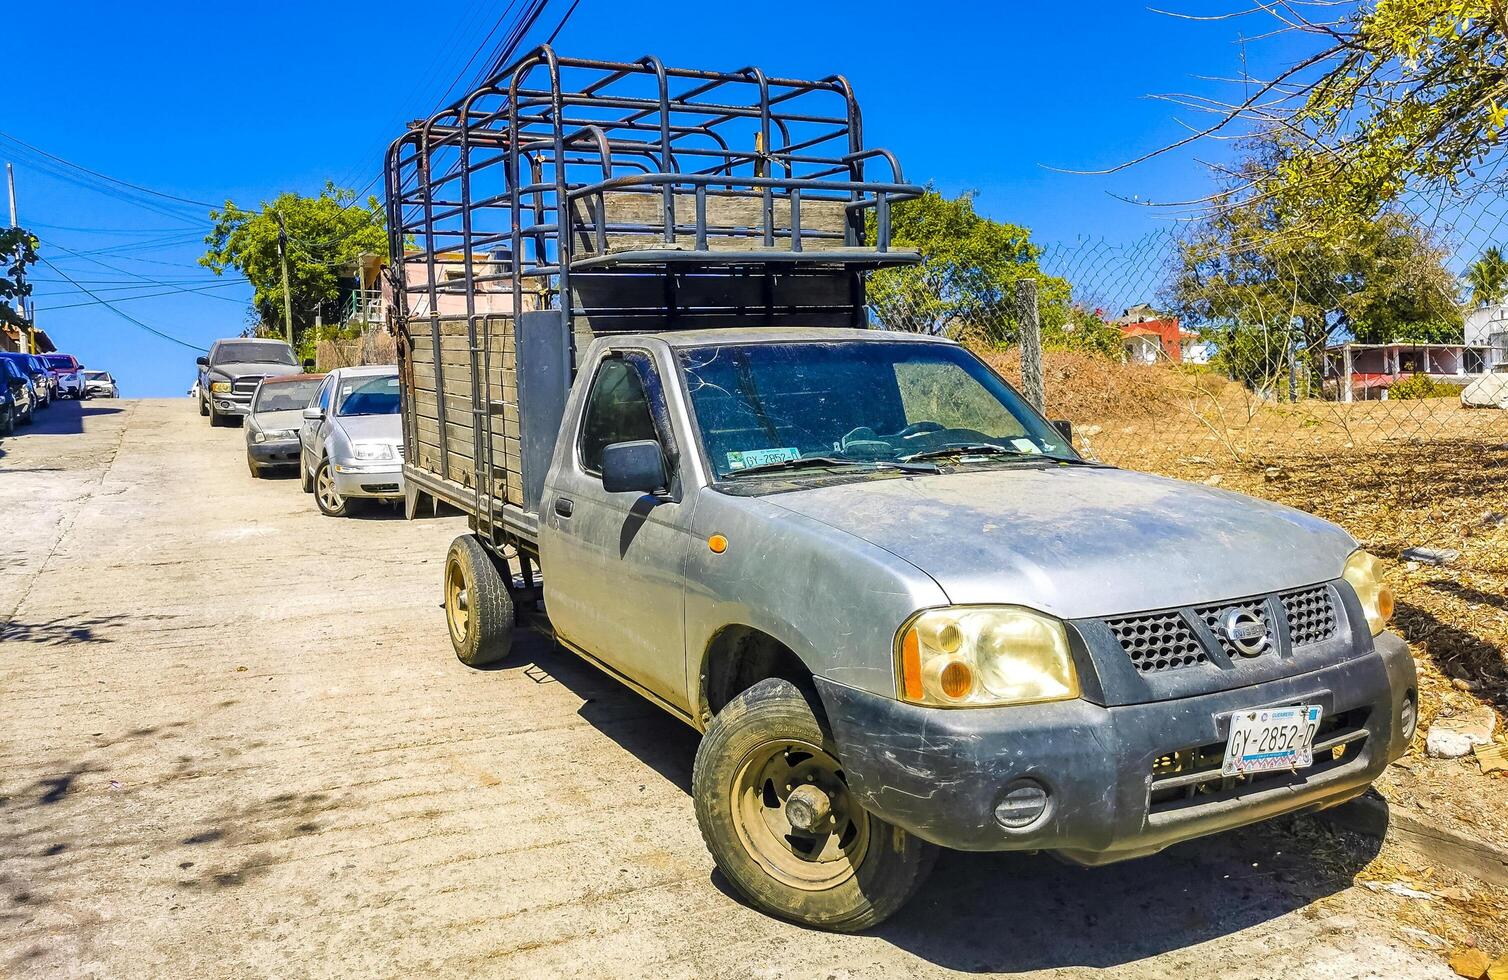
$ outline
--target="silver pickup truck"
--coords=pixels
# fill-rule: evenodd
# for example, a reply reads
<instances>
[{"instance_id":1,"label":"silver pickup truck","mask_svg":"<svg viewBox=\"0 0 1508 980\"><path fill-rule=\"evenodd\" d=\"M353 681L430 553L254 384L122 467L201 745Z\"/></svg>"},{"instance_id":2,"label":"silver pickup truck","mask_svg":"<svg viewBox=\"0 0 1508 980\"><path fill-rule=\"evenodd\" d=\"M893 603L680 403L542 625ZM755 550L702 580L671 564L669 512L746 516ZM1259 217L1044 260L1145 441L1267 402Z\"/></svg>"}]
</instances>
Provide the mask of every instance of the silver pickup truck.
<instances>
[{"instance_id":1,"label":"silver pickup truck","mask_svg":"<svg viewBox=\"0 0 1508 980\"><path fill-rule=\"evenodd\" d=\"M718 870L757 908L827 930L861 930L893 914L925 880L939 847L973 851L1046 850L1086 865L1135 858L1188 839L1275 816L1330 807L1360 794L1409 743L1417 718L1415 669L1406 645L1386 628L1393 602L1376 563L1344 530L1307 514L1240 495L1098 464L1074 451L1067 424L1050 423L968 349L946 339L865 328L865 272L917 257L888 247L886 208L920 191L900 178L856 180L849 138L831 156L842 176L791 176L821 149L808 138L769 169L742 170L736 149L698 173L617 171L612 127L569 151L572 124L547 106L633 105L631 156L641 158L643 117L724 116L748 93L751 117L857 119L846 83L786 81L755 75L568 60L542 48L464 102L403 135L388 156L409 512L427 495L465 509L474 529L450 545L442 591L453 648L471 666L506 660L515 628L534 626L702 733L692 778L696 817ZM437 224L422 174L445 172L462 130L468 146L498 146L496 162L461 165L445 199L483 200L466 182L533 173L513 203L511 238L471 211L465 235L512 244L502 260ZM558 152L607 155L593 181L549 183L514 148L546 155ZM665 101L669 83L720 87L717 101L648 107L615 89L637 74ZM512 122L486 100L508 90L532 93L531 122ZM848 113L797 106L814 94L849 102ZM500 139L490 124L535 129Z\"/></svg>"}]
</instances>

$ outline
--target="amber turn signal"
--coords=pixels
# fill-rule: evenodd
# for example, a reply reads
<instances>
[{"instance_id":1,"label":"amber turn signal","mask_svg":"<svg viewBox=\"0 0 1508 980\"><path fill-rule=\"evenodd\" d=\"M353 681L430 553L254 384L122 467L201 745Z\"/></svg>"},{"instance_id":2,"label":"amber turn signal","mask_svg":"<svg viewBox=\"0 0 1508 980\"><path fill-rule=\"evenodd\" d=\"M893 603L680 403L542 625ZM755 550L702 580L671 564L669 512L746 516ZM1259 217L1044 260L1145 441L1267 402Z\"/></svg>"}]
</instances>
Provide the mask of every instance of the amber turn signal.
<instances>
[{"instance_id":1,"label":"amber turn signal","mask_svg":"<svg viewBox=\"0 0 1508 980\"><path fill-rule=\"evenodd\" d=\"M728 541L725 536L718 534L714 534L708 538L708 546L711 551L716 554L721 554L725 552L728 546Z\"/></svg>"}]
</instances>

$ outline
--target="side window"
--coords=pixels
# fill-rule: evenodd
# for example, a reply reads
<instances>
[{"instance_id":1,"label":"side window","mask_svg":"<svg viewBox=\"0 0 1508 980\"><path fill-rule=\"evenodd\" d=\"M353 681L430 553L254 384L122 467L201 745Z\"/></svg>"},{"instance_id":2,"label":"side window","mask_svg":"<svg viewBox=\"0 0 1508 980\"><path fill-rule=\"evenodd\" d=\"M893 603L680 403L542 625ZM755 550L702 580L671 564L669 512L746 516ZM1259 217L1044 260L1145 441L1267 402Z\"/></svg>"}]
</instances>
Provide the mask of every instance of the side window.
<instances>
[{"instance_id":1,"label":"side window","mask_svg":"<svg viewBox=\"0 0 1508 980\"><path fill-rule=\"evenodd\" d=\"M579 446L580 463L588 473L600 473L603 450L609 445L620 442L657 439L649 403L637 370L622 357L615 356L603 361L588 395L583 418Z\"/></svg>"},{"instance_id":2,"label":"side window","mask_svg":"<svg viewBox=\"0 0 1508 980\"><path fill-rule=\"evenodd\" d=\"M321 387L317 397L317 405L323 411L329 413L334 377L326 379Z\"/></svg>"}]
</instances>

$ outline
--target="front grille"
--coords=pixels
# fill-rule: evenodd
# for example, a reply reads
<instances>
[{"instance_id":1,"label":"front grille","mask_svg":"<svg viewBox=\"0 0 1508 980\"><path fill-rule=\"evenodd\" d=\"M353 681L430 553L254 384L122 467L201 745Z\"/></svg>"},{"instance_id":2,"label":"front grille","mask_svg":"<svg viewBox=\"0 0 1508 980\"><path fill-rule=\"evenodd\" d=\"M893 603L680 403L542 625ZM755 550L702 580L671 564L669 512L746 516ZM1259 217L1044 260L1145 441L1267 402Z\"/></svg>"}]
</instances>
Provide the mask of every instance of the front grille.
<instances>
[{"instance_id":1,"label":"front grille","mask_svg":"<svg viewBox=\"0 0 1508 980\"><path fill-rule=\"evenodd\" d=\"M1314 739L1313 766L1295 771L1274 771L1227 777L1221 774L1226 743L1216 742L1176 750L1158 757L1153 763L1148 808L1151 814L1180 811L1237 798L1249 790L1266 790L1285 785L1300 785L1315 777L1359 762L1368 733L1365 727L1371 708L1364 706L1323 719Z\"/></svg>"},{"instance_id":2,"label":"front grille","mask_svg":"<svg viewBox=\"0 0 1508 980\"><path fill-rule=\"evenodd\" d=\"M1192 630L1178 611L1121 618L1107 621L1107 625L1112 631L1134 665L1143 674L1191 666L1207 662L1207 657Z\"/></svg>"},{"instance_id":3,"label":"front grille","mask_svg":"<svg viewBox=\"0 0 1508 980\"><path fill-rule=\"evenodd\" d=\"M368 493L395 493L400 489L397 483L385 483L383 484L361 484L362 491Z\"/></svg>"},{"instance_id":4,"label":"front grille","mask_svg":"<svg viewBox=\"0 0 1508 980\"><path fill-rule=\"evenodd\" d=\"M232 394L241 395L251 395L255 390L258 384L262 381L264 376L255 376L253 377L243 377L235 379L232 383Z\"/></svg>"},{"instance_id":5,"label":"front grille","mask_svg":"<svg viewBox=\"0 0 1508 980\"><path fill-rule=\"evenodd\" d=\"M1297 647L1318 643L1334 635L1338 627L1338 621L1329 589L1324 585L1315 588L1284 594L1281 599L1285 612L1292 644Z\"/></svg>"},{"instance_id":6,"label":"front grille","mask_svg":"<svg viewBox=\"0 0 1508 980\"><path fill-rule=\"evenodd\" d=\"M1274 632L1265 599L1258 598L1237 602L1199 608L1194 611L1204 622L1220 643L1226 655L1233 659L1262 654L1271 651L1274 641ZM1260 621L1265 629L1265 638L1260 647L1253 653L1238 648L1225 633L1224 620L1234 610L1239 610Z\"/></svg>"}]
</instances>

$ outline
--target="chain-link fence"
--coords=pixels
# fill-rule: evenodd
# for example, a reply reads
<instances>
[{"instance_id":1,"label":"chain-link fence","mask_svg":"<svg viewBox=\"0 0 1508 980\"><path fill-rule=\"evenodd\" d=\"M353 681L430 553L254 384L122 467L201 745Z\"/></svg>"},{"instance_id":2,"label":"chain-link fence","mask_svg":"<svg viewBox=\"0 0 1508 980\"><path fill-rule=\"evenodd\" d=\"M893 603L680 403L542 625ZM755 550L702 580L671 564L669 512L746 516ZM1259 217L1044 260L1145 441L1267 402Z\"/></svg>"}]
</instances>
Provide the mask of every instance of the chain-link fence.
<instances>
[{"instance_id":1,"label":"chain-link fence","mask_svg":"<svg viewBox=\"0 0 1508 980\"><path fill-rule=\"evenodd\" d=\"M1270 247L1213 246L1188 227L1167 228L1122 246L1097 238L1047 246L1035 258L1045 412L1072 423L1076 448L1102 461L1215 483L1285 480L1295 473L1364 472L1372 492L1427 494L1430 481L1508 476L1508 262L1493 274L1499 201L1477 203L1469 221L1461 211L1402 212L1373 224L1358 241ZM875 323L894 329L945 333L971 345L1019 387L1022 380L1023 309L1017 287L967 270L924 268L878 273L870 291Z\"/></svg>"}]
</instances>

